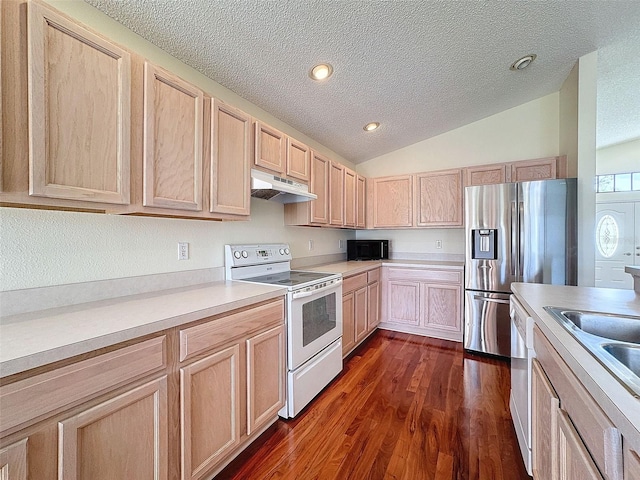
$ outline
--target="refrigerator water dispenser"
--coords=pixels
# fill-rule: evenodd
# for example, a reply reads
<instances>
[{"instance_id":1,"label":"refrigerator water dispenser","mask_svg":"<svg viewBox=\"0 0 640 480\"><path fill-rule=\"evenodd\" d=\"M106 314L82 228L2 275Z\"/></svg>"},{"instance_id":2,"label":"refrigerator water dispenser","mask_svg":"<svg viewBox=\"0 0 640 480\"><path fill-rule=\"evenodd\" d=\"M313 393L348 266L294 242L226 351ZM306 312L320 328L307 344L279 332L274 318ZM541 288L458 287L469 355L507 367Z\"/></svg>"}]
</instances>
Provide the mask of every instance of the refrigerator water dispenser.
<instances>
[{"instance_id":1,"label":"refrigerator water dispenser","mask_svg":"<svg viewBox=\"0 0 640 480\"><path fill-rule=\"evenodd\" d=\"M497 229L472 229L472 259L482 259L493 260L497 259Z\"/></svg>"}]
</instances>

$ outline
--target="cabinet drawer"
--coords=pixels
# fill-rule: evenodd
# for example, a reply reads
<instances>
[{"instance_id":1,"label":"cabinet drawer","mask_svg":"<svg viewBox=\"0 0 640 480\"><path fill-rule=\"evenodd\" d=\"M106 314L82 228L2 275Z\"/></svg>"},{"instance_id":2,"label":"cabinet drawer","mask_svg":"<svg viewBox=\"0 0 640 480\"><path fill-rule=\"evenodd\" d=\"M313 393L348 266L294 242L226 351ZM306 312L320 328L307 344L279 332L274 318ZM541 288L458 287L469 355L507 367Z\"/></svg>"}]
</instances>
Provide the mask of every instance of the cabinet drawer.
<instances>
[{"instance_id":1,"label":"cabinet drawer","mask_svg":"<svg viewBox=\"0 0 640 480\"><path fill-rule=\"evenodd\" d=\"M461 284L462 280L462 272L454 270L427 269L409 268L403 268L387 267L386 277L391 280L395 279L402 280L411 280L422 281L430 283L452 283Z\"/></svg>"},{"instance_id":2,"label":"cabinet drawer","mask_svg":"<svg viewBox=\"0 0 640 480\"><path fill-rule=\"evenodd\" d=\"M376 268L376 269L368 271L367 274L367 283L369 283L369 284L380 280L380 268Z\"/></svg>"},{"instance_id":3,"label":"cabinet drawer","mask_svg":"<svg viewBox=\"0 0 640 480\"><path fill-rule=\"evenodd\" d=\"M231 340L269 326L284 322L284 299L279 300L215 319L205 323L181 330L180 335L180 361L186 360Z\"/></svg>"},{"instance_id":4,"label":"cabinet drawer","mask_svg":"<svg viewBox=\"0 0 640 480\"><path fill-rule=\"evenodd\" d=\"M165 350L166 346L165 335L130 346L7 385L0 387L0 403L2 407L2 415L0 419L0 431L4 432L26 422L32 423L49 414L83 400L89 399L116 386L121 385L141 376L165 367L166 357Z\"/></svg>"},{"instance_id":5,"label":"cabinet drawer","mask_svg":"<svg viewBox=\"0 0 640 480\"><path fill-rule=\"evenodd\" d=\"M560 399L560 408L567 413L589 452L607 479L622 479L622 439L620 433L562 359L537 326L534 330L534 346L537 357Z\"/></svg>"},{"instance_id":6,"label":"cabinet drawer","mask_svg":"<svg viewBox=\"0 0 640 480\"><path fill-rule=\"evenodd\" d=\"M354 291L367 285L367 272L359 274L355 275L345 278L343 282L343 294L349 292Z\"/></svg>"}]
</instances>

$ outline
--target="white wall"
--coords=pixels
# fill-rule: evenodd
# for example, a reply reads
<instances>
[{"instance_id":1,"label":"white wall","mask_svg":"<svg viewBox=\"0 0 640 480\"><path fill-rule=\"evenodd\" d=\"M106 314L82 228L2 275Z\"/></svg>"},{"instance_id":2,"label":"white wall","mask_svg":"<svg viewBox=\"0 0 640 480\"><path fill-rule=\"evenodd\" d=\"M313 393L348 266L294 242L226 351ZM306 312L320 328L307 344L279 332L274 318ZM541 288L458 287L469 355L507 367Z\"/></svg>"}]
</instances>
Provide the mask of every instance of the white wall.
<instances>
[{"instance_id":1,"label":"white wall","mask_svg":"<svg viewBox=\"0 0 640 480\"><path fill-rule=\"evenodd\" d=\"M596 171L597 175L633 172L640 172L640 139L635 139L626 142L602 148L596 150Z\"/></svg>"},{"instance_id":2,"label":"white wall","mask_svg":"<svg viewBox=\"0 0 640 480\"><path fill-rule=\"evenodd\" d=\"M437 136L367 161L356 166L358 173L368 176L381 176L428 171L480 164L507 162L560 155L558 130L559 126L559 92L538 99L499 113Z\"/></svg>"},{"instance_id":3,"label":"white wall","mask_svg":"<svg viewBox=\"0 0 640 480\"><path fill-rule=\"evenodd\" d=\"M0 208L0 250L2 254L0 265L0 291L55 285L224 266L223 246L227 243L258 243L289 242L295 258L346 252L346 244L342 249L338 248L339 241L354 237L354 232L347 230L284 226L283 205L259 199L252 199L252 216L250 222L223 222L123 216L8 208ZM189 242L190 260L178 261L178 242ZM309 239L314 239L314 250L308 251Z\"/></svg>"}]
</instances>

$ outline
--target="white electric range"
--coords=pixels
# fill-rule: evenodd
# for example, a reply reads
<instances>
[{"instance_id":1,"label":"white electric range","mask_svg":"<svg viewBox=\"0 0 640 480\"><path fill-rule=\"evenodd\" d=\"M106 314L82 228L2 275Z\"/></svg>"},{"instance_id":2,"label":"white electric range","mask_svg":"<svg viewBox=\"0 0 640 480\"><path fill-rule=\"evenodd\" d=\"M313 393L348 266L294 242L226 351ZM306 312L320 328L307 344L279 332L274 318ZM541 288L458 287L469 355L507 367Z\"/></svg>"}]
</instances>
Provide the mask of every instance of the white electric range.
<instances>
[{"instance_id":1,"label":"white electric range","mask_svg":"<svg viewBox=\"0 0 640 480\"><path fill-rule=\"evenodd\" d=\"M262 245L225 245L225 271L227 280L283 286L287 287L286 316L287 362L286 402L279 415L286 418L294 418L342 369L342 276L338 274L290 270L290 262L292 258L288 244L266 244Z\"/></svg>"}]
</instances>

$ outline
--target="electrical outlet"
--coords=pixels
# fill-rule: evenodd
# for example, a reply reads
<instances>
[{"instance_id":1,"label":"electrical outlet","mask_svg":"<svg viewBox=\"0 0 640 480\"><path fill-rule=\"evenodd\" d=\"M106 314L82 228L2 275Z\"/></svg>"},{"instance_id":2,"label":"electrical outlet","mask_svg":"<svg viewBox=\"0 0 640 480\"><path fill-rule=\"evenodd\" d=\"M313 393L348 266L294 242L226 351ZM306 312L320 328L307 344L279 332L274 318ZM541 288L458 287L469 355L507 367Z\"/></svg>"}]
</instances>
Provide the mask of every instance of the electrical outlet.
<instances>
[{"instance_id":1,"label":"electrical outlet","mask_svg":"<svg viewBox=\"0 0 640 480\"><path fill-rule=\"evenodd\" d=\"M314 246L314 242L313 240L309 240L308 245L308 250L311 251L313 250Z\"/></svg>"},{"instance_id":2,"label":"electrical outlet","mask_svg":"<svg viewBox=\"0 0 640 480\"><path fill-rule=\"evenodd\" d=\"M436 239L435 244L436 249L441 249L442 247L442 240L437 240Z\"/></svg>"},{"instance_id":3,"label":"electrical outlet","mask_svg":"<svg viewBox=\"0 0 640 480\"><path fill-rule=\"evenodd\" d=\"M188 260L189 258L189 244L186 242L179 242L178 245L178 260Z\"/></svg>"}]
</instances>

